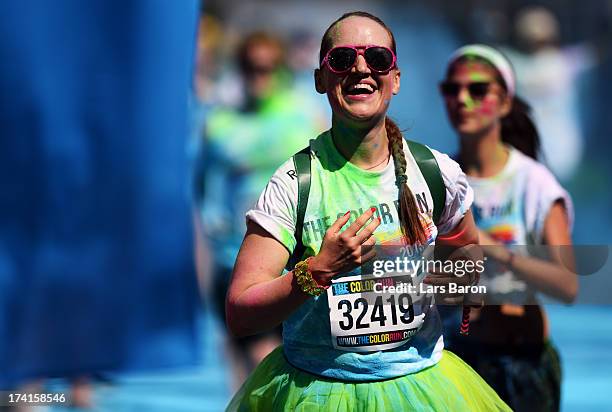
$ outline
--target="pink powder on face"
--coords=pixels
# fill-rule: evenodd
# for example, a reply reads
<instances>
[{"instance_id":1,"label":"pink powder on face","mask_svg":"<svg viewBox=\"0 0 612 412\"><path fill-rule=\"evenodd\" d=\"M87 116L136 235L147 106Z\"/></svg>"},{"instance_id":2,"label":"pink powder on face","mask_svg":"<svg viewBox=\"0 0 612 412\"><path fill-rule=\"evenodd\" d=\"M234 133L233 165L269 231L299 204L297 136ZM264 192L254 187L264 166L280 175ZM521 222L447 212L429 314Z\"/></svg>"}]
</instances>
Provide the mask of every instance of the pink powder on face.
<instances>
[{"instance_id":1,"label":"pink powder on face","mask_svg":"<svg viewBox=\"0 0 612 412\"><path fill-rule=\"evenodd\" d=\"M494 114L495 109L499 102L498 100L490 96L486 96L482 101L480 105L477 105L477 111L482 114L485 115L490 116Z\"/></svg>"},{"instance_id":2,"label":"pink powder on face","mask_svg":"<svg viewBox=\"0 0 612 412\"><path fill-rule=\"evenodd\" d=\"M467 82L485 82L496 83L496 80L491 72L493 70L479 61L467 61L455 65L452 78L467 79ZM478 100L469 95L468 96L465 102L466 109L481 115L488 116L493 116L499 100L489 93L483 100Z\"/></svg>"},{"instance_id":3,"label":"pink powder on face","mask_svg":"<svg viewBox=\"0 0 612 412\"><path fill-rule=\"evenodd\" d=\"M497 72L487 64L479 61L468 61L456 62L452 67L446 80L463 85L459 96L451 97L446 102L449 113L455 120L459 126L463 131L473 133L487 129L493 124L499 122L501 115L500 111L503 103L503 93L500 91L504 88L499 84ZM466 88L470 83L483 82L490 83L491 88L485 96L481 99L474 99Z\"/></svg>"}]
</instances>

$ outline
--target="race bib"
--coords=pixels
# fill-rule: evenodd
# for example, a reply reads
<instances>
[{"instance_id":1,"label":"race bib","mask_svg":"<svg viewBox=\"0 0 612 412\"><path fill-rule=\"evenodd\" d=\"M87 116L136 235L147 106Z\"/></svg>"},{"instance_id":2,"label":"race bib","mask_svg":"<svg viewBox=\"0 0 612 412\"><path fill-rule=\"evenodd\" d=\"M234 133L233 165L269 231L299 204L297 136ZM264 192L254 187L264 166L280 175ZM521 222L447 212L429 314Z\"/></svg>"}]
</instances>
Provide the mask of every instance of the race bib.
<instances>
[{"instance_id":1,"label":"race bib","mask_svg":"<svg viewBox=\"0 0 612 412\"><path fill-rule=\"evenodd\" d=\"M391 349L403 345L415 335L423 324L426 313L431 304L425 296L418 293L418 289L414 284L415 279L408 275L377 277L370 275L355 275L335 280L327 291L329 308L332 343L335 349L356 352L365 352Z\"/></svg>"}]
</instances>

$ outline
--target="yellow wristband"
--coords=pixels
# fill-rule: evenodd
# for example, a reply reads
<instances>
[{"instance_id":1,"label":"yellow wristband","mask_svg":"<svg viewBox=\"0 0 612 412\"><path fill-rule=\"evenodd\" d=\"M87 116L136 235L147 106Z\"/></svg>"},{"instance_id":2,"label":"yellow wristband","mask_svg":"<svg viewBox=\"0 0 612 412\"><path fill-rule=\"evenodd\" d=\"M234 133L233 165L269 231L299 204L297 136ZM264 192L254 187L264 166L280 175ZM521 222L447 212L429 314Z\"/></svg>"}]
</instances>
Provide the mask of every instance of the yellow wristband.
<instances>
[{"instance_id":1,"label":"yellow wristband","mask_svg":"<svg viewBox=\"0 0 612 412\"><path fill-rule=\"evenodd\" d=\"M312 257L306 259L297 263L293 271L294 276L298 285L304 293L314 296L318 296L325 292L325 291L329 286L325 287L320 285L313 279L312 274L309 268L309 261Z\"/></svg>"}]
</instances>

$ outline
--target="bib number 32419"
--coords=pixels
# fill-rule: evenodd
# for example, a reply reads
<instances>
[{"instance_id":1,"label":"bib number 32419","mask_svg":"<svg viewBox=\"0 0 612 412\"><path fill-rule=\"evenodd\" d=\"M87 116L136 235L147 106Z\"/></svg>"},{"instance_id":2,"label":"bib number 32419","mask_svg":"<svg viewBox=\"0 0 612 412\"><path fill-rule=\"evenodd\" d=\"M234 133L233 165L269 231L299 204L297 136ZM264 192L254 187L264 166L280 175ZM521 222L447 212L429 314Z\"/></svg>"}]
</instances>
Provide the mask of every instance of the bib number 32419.
<instances>
[{"instance_id":1,"label":"bib number 32419","mask_svg":"<svg viewBox=\"0 0 612 412\"><path fill-rule=\"evenodd\" d=\"M412 284L410 276L399 276L378 278L358 275L335 280L327 291L329 307L332 342L335 348L341 350L363 352L389 349L403 345L417 332L424 320L425 315L420 309L420 305L414 302L414 297L406 286ZM394 286L396 291L392 294L382 286ZM406 287L396 288L402 284Z\"/></svg>"}]
</instances>

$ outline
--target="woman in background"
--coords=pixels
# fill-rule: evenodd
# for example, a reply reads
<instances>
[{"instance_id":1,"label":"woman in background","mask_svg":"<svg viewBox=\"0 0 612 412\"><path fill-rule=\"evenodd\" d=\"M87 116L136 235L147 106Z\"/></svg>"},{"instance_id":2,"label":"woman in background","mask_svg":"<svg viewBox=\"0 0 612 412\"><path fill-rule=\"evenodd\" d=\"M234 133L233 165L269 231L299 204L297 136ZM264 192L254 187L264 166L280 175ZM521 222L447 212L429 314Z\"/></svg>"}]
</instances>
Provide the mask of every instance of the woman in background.
<instances>
[{"instance_id":1,"label":"woman in background","mask_svg":"<svg viewBox=\"0 0 612 412\"><path fill-rule=\"evenodd\" d=\"M460 149L458 160L474 190L473 210L481 244L486 245L485 254L489 259L481 283L488 286L486 306L473 312L470 336L456 338L455 310L448 308L442 312L448 332L445 336L445 343L480 374L515 411L550 411L559 409L561 372L558 354L550 342L545 314L535 295L540 292L565 302L574 301L578 288L577 277L573 270L570 229L573 215L571 199L552 174L536 160L539 146L538 133L529 115L529 106L515 95L515 76L509 61L496 49L483 45L469 45L459 49L451 56L445 79L440 86L450 122L459 136ZM519 244L539 247L518 249ZM546 251L549 258L536 257Z\"/></svg>"},{"instance_id":2,"label":"woman in background","mask_svg":"<svg viewBox=\"0 0 612 412\"><path fill-rule=\"evenodd\" d=\"M243 93L242 104L237 106L216 106L207 116L202 145L202 155L198 162L198 189L197 197L201 230L211 258L211 285L203 288L205 293L210 293L213 310L225 324L225 300L233 266L245 232L244 215L257 200L265 185L280 163L305 146L313 135L325 129L324 113L309 96L305 96L291 84L291 73L286 69L285 47L278 35L265 32L254 32L244 36L237 50L236 59L240 74L239 82ZM228 336L224 344L231 367L233 389L239 388L249 374L280 342L281 331L280 327L263 333L240 338Z\"/></svg>"}]
</instances>

